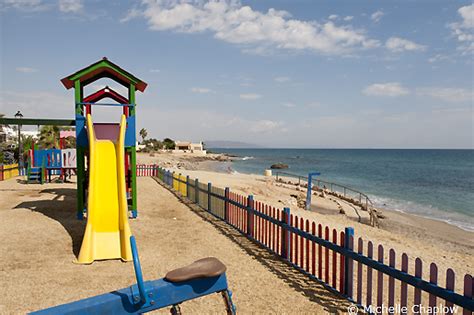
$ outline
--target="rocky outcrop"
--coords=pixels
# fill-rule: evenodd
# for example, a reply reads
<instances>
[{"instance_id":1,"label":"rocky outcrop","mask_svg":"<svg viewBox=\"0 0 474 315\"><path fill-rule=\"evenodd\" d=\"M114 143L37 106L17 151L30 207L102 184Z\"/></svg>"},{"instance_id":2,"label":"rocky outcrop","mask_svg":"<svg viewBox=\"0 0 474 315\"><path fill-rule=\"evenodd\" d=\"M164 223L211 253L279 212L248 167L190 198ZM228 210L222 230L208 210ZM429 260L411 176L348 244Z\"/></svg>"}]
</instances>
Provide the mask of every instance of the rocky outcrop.
<instances>
[{"instance_id":1,"label":"rocky outcrop","mask_svg":"<svg viewBox=\"0 0 474 315\"><path fill-rule=\"evenodd\" d=\"M270 166L272 167L269 168L274 169L288 169L289 166L287 164L281 163L277 163Z\"/></svg>"}]
</instances>

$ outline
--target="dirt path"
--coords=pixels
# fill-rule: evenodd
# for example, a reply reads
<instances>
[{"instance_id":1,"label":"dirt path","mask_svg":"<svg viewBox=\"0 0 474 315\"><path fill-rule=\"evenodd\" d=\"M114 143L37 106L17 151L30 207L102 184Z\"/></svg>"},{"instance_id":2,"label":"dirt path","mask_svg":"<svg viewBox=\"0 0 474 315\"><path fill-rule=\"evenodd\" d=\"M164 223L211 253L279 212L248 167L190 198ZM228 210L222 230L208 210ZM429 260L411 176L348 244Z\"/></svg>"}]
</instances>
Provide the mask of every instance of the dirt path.
<instances>
[{"instance_id":1,"label":"dirt path","mask_svg":"<svg viewBox=\"0 0 474 315\"><path fill-rule=\"evenodd\" d=\"M139 178L139 219L131 221L132 231L137 239L145 280L160 278L168 271L206 256L216 256L228 266L228 279L239 313L320 314L346 312L347 303L253 243L233 229L198 209L192 210L151 178ZM0 275L2 284L0 291L0 313L5 314L23 313L79 299L129 286L135 281L132 264L118 261L101 261L88 266L73 264L81 243L85 223L75 220L75 185L69 184L24 185L13 180L0 182L0 237L3 241L0 246ZM182 312L190 314L225 313L225 308L220 296L214 295L182 304Z\"/></svg>"}]
</instances>

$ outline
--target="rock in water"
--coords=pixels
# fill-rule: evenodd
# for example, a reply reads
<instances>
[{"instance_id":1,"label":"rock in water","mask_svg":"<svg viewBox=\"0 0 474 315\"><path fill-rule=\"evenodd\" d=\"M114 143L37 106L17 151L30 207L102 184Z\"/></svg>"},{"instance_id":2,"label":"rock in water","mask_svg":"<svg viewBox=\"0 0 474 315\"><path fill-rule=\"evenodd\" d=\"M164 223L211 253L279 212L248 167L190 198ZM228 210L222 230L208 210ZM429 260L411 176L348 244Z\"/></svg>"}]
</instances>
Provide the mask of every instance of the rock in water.
<instances>
[{"instance_id":1,"label":"rock in water","mask_svg":"<svg viewBox=\"0 0 474 315\"><path fill-rule=\"evenodd\" d=\"M272 167L269 168L274 169L288 169L288 165L286 164L281 163L277 163L270 166Z\"/></svg>"}]
</instances>

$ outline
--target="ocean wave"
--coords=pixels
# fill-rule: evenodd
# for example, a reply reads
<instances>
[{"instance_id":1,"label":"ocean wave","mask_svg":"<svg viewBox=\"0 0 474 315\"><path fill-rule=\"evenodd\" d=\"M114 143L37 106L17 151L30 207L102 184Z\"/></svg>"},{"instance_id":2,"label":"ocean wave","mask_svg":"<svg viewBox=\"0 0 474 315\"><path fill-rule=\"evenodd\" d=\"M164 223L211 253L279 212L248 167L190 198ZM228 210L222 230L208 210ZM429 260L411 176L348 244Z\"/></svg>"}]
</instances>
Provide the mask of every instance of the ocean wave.
<instances>
[{"instance_id":1,"label":"ocean wave","mask_svg":"<svg viewBox=\"0 0 474 315\"><path fill-rule=\"evenodd\" d=\"M377 196L369 196L373 202L375 207L382 209L392 210L400 212L419 216L444 222L458 227L467 231L474 232L474 218L460 213L440 209L432 205L426 205L417 203L412 201L400 200Z\"/></svg>"},{"instance_id":2,"label":"ocean wave","mask_svg":"<svg viewBox=\"0 0 474 315\"><path fill-rule=\"evenodd\" d=\"M251 160L255 158L252 156L246 156L242 158L243 161L250 160Z\"/></svg>"}]
</instances>

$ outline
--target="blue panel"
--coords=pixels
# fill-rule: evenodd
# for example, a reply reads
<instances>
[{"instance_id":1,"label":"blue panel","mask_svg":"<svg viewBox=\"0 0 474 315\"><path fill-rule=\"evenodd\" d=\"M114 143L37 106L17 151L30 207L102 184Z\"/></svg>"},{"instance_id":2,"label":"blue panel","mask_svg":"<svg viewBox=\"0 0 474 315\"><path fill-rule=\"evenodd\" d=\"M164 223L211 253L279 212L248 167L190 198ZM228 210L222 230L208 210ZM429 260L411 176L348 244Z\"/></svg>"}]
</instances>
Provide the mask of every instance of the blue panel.
<instances>
[{"instance_id":1,"label":"blue panel","mask_svg":"<svg viewBox=\"0 0 474 315\"><path fill-rule=\"evenodd\" d=\"M76 145L82 147L87 147L88 143L87 132L85 128L85 117L81 115L76 114Z\"/></svg>"},{"instance_id":2,"label":"blue panel","mask_svg":"<svg viewBox=\"0 0 474 315\"><path fill-rule=\"evenodd\" d=\"M43 166L43 160L44 162L44 166L48 169L55 169L60 168L62 167L61 150L59 149L49 149L47 150L36 150L34 153L34 166L39 167Z\"/></svg>"},{"instance_id":3,"label":"blue panel","mask_svg":"<svg viewBox=\"0 0 474 315\"><path fill-rule=\"evenodd\" d=\"M125 146L128 147L134 147L136 144L136 131L135 116L129 116L131 117L127 117L127 125L125 137Z\"/></svg>"}]
</instances>

